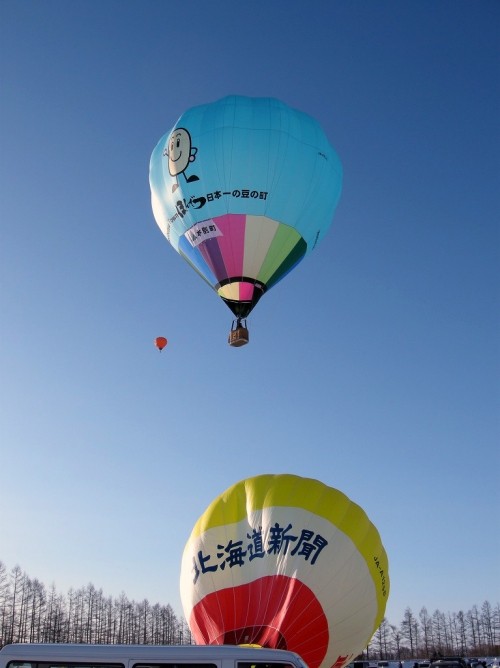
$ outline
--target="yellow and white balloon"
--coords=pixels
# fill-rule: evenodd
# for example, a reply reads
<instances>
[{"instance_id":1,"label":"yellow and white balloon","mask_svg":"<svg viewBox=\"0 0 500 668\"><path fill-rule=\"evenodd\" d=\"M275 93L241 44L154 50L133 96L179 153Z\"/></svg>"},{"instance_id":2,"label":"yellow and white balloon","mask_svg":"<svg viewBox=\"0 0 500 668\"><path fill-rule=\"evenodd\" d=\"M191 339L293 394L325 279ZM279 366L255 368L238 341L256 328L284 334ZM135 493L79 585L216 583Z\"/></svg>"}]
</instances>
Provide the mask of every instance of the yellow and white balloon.
<instances>
[{"instance_id":1,"label":"yellow and white balloon","mask_svg":"<svg viewBox=\"0 0 500 668\"><path fill-rule=\"evenodd\" d=\"M383 618L389 592L388 560L378 532L362 508L341 492L316 480L288 474L267 474L242 480L228 489L212 502L197 522L184 549L180 578L182 604L195 641L201 644L237 644L250 643L296 651L311 668L342 668L366 647Z\"/></svg>"}]
</instances>

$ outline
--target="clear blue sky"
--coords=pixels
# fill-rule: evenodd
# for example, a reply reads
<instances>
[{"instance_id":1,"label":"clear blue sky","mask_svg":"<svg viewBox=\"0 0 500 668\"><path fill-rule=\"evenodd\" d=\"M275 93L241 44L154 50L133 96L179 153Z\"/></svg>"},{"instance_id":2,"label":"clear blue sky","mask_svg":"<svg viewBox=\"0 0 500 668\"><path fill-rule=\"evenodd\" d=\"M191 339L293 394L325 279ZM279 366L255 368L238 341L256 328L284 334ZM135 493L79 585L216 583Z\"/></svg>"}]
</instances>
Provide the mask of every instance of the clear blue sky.
<instances>
[{"instance_id":1,"label":"clear blue sky","mask_svg":"<svg viewBox=\"0 0 500 668\"><path fill-rule=\"evenodd\" d=\"M453 611L500 600L499 529L499 232L500 4L497 0L465 1L276 0L249 3L232 0L44 2L2 0L0 5L1 93L1 346L0 559L63 592L91 583L109 595L169 604L181 615L178 587L181 553L195 521L214 497L242 478L262 473L288 472L315 478L343 491L365 509L379 530L389 557L392 589L386 613L392 624L400 622L405 608ZM170 247L152 219L148 178L149 157L156 143L186 109L231 94L275 97L318 118L344 165L344 191L329 235L308 259L263 298L249 319L251 345L233 350L226 343L232 313ZM152 344L158 334L170 339L162 355Z\"/></svg>"}]
</instances>

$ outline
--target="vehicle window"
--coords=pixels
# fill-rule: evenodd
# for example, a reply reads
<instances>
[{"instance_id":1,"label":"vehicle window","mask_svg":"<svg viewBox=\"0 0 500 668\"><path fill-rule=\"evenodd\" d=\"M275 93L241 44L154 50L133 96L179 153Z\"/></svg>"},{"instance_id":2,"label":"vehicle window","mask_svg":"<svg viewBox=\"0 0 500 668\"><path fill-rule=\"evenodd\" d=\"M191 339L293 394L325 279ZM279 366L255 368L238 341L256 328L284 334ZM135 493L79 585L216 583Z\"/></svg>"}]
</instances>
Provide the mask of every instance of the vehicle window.
<instances>
[{"instance_id":1,"label":"vehicle window","mask_svg":"<svg viewBox=\"0 0 500 668\"><path fill-rule=\"evenodd\" d=\"M84 662L69 662L65 661L57 662L49 662L33 661L29 662L23 661L10 661L8 664L8 668L124 668L123 663L106 663Z\"/></svg>"},{"instance_id":2,"label":"vehicle window","mask_svg":"<svg viewBox=\"0 0 500 668\"><path fill-rule=\"evenodd\" d=\"M297 668L293 664L277 662L269 663L260 663L244 662L238 661L237 664L238 668Z\"/></svg>"},{"instance_id":3,"label":"vehicle window","mask_svg":"<svg viewBox=\"0 0 500 668\"><path fill-rule=\"evenodd\" d=\"M206 662L188 663L181 662L177 661L177 662L148 663L134 663L132 668L217 668L216 664Z\"/></svg>"}]
</instances>

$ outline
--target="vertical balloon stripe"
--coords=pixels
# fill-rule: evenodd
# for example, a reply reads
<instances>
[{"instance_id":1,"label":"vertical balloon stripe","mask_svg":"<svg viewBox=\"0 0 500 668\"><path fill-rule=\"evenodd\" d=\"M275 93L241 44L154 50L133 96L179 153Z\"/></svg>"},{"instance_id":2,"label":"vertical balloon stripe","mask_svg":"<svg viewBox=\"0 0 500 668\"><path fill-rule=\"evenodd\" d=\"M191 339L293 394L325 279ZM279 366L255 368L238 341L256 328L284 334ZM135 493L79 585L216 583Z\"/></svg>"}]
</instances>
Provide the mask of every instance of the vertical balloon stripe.
<instances>
[{"instance_id":1,"label":"vertical balloon stripe","mask_svg":"<svg viewBox=\"0 0 500 668\"><path fill-rule=\"evenodd\" d=\"M179 252L181 255L202 278L213 287L218 282L212 271L197 248L193 248L184 235L179 240Z\"/></svg>"},{"instance_id":2,"label":"vertical balloon stripe","mask_svg":"<svg viewBox=\"0 0 500 668\"><path fill-rule=\"evenodd\" d=\"M222 286L218 289L218 294L223 298L228 300L239 301L240 299L240 288L239 283L235 282L236 283L229 283Z\"/></svg>"},{"instance_id":3,"label":"vertical balloon stripe","mask_svg":"<svg viewBox=\"0 0 500 668\"><path fill-rule=\"evenodd\" d=\"M243 301L252 301L255 291L254 284L246 282L239 282L239 299Z\"/></svg>"},{"instance_id":4,"label":"vertical balloon stripe","mask_svg":"<svg viewBox=\"0 0 500 668\"><path fill-rule=\"evenodd\" d=\"M268 253L279 226L278 222L262 216L247 216L247 223L245 233L244 247L245 251L243 270L243 275L247 277L257 278L260 272L265 259Z\"/></svg>"},{"instance_id":5,"label":"vertical balloon stripe","mask_svg":"<svg viewBox=\"0 0 500 668\"><path fill-rule=\"evenodd\" d=\"M245 245L246 216L242 215L227 214L229 215L219 217L214 221L221 232L222 236L218 238L219 248L224 261L227 277L241 276L243 269L243 260Z\"/></svg>"},{"instance_id":6,"label":"vertical balloon stripe","mask_svg":"<svg viewBox=\"0 0 500 668\"><path fill-rule=\"evenodd\" d=\"M279 281L297 265L302 259L305 253L305 243L301 239L299 242L285 260L268 279L267 284L269 288L276 284Z\"/></svg>"},{"instance_id":7,"label":"vertical balloon stripe","mask_svg":"<svg viewBox=\"0 0 500 668\"><path fill-rule=\"evenodd\" d=\"M284 225L280 225L276 233L267 255L258 276L259 280L266 284L275 282L280 279L275 276L281 277L301 260L306 251L306 245L294 229ZM270 280L274 277L274 281Z\"/></svg>"},{"instance_id":8,"label":"vertical balloon stripe","mask_svg":"<svg viewBox=\"0 0 500 668\"><path fill-rule=\"evenodd\" d=\"M226 268L224 258L219 243L220 236L219 238L211 238L201 243L198 247L200 253L210 268L217 279L217 282L227 279L229 276Z\"/></svg>"}]
</instances>

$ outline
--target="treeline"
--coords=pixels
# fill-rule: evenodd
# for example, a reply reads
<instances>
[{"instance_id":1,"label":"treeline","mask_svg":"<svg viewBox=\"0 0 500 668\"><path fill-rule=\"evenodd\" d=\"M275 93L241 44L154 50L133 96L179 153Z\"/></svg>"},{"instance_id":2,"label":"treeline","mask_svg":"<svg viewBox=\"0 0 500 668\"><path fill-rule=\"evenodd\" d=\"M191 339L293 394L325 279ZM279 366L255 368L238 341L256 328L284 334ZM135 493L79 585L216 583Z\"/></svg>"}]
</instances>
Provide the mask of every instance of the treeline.
<instances>
[{"instance_id":1,"label":"treeline","mask_svg":"<svg viewBox=\"0 0 500 668\"><path fill-rule=\"evenodd\" d=\"M48 589L39 580L31 578L17 565L8 573L4 564L0 560L0 646L14 642L83 643L168 644L188 644L192 642L190 631L185 620L177 617L170 605L151 604L146 598L142 602L130 601L123 592L118 598L104 595L102 589L97 589L91 584L76 590L70 589L66 595L58 593L54 585Z\"/></svg>"},{"instance_id":2,"label":"treeline","mask_svg":"<svg viewBox=\"0 0 500 668\"><path fill-rule=\"evenodd\" d=\"M184 618L178 618L170 605L151 604L146 598L140 602L130 601L123 592L117 599L106 595L91 584L76 590L70 589L64 596L53 585L48 589L39 580L30 578L18 565L9 572L0 560L0 646L14 642L92 643L173 645L192 643L191 633ZM476 605L468 612L444 613L437 610L430 615L424 606L416 616L408 607L399 625L392 625L385 617L364 653L367 659L400 660L450 655L473 656L498 656L500 652L500 604L493 607L486 600L479 609Z\"/></svg>"},{"instance_id":3,"label":"treeline","mask_svg":"<svg viewBox=\"0 0 500 668\"><path fill-rule=\"evenodd\" d=\"M374 635L366 652L368 658L403 660L417 658L435 659L441 656L486 657L500 655L500 606L497 602L495 608L486 600L479 609L475 604L468 612L442 612L436 609L431 615L424 606L416 616L409 607L405 611L403 619L399 625L392 625L385 617Z\"/></svg>"}]
</instances>

